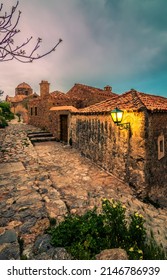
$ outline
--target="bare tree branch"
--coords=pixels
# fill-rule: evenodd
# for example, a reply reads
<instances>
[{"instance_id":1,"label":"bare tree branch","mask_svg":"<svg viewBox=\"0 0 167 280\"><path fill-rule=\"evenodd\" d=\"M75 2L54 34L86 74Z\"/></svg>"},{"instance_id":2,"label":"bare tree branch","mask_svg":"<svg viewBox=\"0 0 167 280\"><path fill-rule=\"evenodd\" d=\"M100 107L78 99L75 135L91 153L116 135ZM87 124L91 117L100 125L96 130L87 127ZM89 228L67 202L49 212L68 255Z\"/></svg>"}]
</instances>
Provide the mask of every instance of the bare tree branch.
<instances>
[{"instance_id":1,"label":"bare tree branch","mask_svg":"<svg viewBox=\"0 0 167 280\"><path fill-rule=\"evenodd\" d=\"M42 44L42 39L38 38L36 43L32 49L29 53L27 53L26 48L26 47L30 42L33 38L32 36L19 45L15 45L14 41L15 35L17 35L20 31L17 27L20 19L21 13L21 11L18 11L18 14L16 19L14 23L13 22L13 18L18 7L19 3L19 1L17 1L16 5L12 7L10 12L8 13L5 12L4 15L0 15L0 62L10 61L11 60L15 59L20 62L25 63L29 63L39 59L48 55L54 51L55 51L57 47L62 41L62 39L59 39L57 43L48 51L42 54L37 54L36 50L37 51L40 47L41 42ZM2 12L3 8L3 4L0 4L0 12Z\"/></svg>"}]
</instances>

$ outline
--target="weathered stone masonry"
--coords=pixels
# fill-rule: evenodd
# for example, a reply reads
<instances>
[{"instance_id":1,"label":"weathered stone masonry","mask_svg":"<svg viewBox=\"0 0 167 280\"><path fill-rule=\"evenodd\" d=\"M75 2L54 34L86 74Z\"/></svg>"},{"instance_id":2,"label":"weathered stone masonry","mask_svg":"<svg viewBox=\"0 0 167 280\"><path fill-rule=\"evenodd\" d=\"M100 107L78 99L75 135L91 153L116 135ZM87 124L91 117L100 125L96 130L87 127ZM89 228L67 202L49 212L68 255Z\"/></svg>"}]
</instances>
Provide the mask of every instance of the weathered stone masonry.
<instances>
[{"instance_id":1,"label":"weathered stone masonry","mask_svg":"<svg viewBox=\"0 0 167 280\"><path fill-rule=\"evenodd\" d=\"M54 107L50 109L50 115L49 113L50 123L50 130L58 142L59 141L63 141L61 142L69 143L71 138L70 131L70 126L71 112L73 111L77 111L77 109L72 106L62 106L58 107Z\"/></svg>"},{"instance_id":2,"label":"weathered stone masonry","mask_svg":"<svg viewBox=\"0 0 167 280\"><path fill-rule=\"evenodd\" d=\"M52 116L55 117L55 115L51 114L49 110L53 107L57 106L73 106L77 108L82 108L94 104L103 100L117 96L116 94L112 92L112 88L110 86L106 86L104 89L100 89L80 84L76 84L65 94L59 91L55 91L50 93L49 89L50 85L47 81L41 81L40 86L40 97L36 98L36 100L29 101L29 124L31 124L48 130L52 130L53 124L52 120ZM55 119L54 117L55 127L60 122L59 118Z\"/></svg>"},{"instance_id":3,"label":"weathered stone masonry","mask_svg":"<svg viewBox=\"0 0 167 280\"><path fill-rule=\"evenodd\" d=\"M124 94L111 99L88 107L77 112L72 113L71 124L72 143L77 148L86 156L90 158L99 165L117 176L121 179L128 182L135 190L140 197L144 198L148 197L163 205L167 196L167 98L145 94L132 90ZM122 123L130 123L130 131L122 130L114 124L111 118L110 113L116 106L124 111Z\"/></svg>"},{"instance_id":4,"label":"weathered stone masonry","mask_svg":"<svg viewBox=\"0 0 167 280\"><path fill-rule=\"evenodd\" d=\"M110 91L105 91L82 85L77 84L66 94L56 92L49 94L49 88L42 87L46 81L42 81L40 85L41 87L41 93L40 97L30 102L29 113L33 110L33 114L30 117L30 123L39 127L46 128L51 131L57 140L65 142L80 150L81 153L106 170L114 174L122 180L127 182L135 189L137 194L143 198L155 194L155 187L157 192L155 196L156 200L159 192L161 192L161 197L167 197L167 98L143 93L132 90L121 95L114 94ZM122 123L130 123L130 131L122 129L114 124L109 113L116 107L124 111ZM104 95L104 100L98 103L93 103L96 101L95 94L98 100ZM77 103L80 108L74 108ZM37 116L35 113L35 107L37 111ZM83 105L88 106L83 109ZM111 96L108 100L107 96Z\"/></svg>"},{"instance_id":5,"label":"weathered stone masonry","mask_svg":"<svg viewBox=\"0 0 167 280\"><path fill-rule=\"evenodd\" d=\"M49 86L50 84L46 81L41 81L40 86L40 97L35 100L30 101L29 104L29 123L35 126L39 127L43 129L50 130L52 124L49 112L50 108L54 106L62 106L67 104L70 105L72 104L72 101L64 94L58 91L52 92L54 93L49 93Z\"/></svg>"},{"instance_id":6,"label":"weathered stone masonry","mask_svg":"<svg viewBox=\"0 0 167 280\"><path fill-rule=\"evenodd\" d=\"M149 113L148 116L148 132L149 130L148 138L146 143L147 155L147 171L149 184L150 186L154 186L159 188L159 190L167 187L167 112L157 112L153 113ZM158 147L161 143L158 142L159 137L161 137L161 135L164 142L162 147ZM163 149L162 153L163 155L160 159L158 154L160 149ZM166 192L167 194L167 189Z\"/></svg>"},{"instance_id":7,"label":"weathered stone masonry","mask_svg":"<svg viewBox=\"0 0 167 280\"><path fill-rule=\"evenodd\" d=\"M130 122L131 131L125 130L120 130L112 121L109 113L90 114L72 113L71 124L71 133L73 146L79 149L83 155L87 156L96 163L108 171L114 174L137 189L137 193L140 194L145 195L147 191L147 187L145 175L146 161L146 151L145 147L146 143L144 135L146 134L145 127L145 112L125 112L123 122Z\"/></svg>"}]
</instances>

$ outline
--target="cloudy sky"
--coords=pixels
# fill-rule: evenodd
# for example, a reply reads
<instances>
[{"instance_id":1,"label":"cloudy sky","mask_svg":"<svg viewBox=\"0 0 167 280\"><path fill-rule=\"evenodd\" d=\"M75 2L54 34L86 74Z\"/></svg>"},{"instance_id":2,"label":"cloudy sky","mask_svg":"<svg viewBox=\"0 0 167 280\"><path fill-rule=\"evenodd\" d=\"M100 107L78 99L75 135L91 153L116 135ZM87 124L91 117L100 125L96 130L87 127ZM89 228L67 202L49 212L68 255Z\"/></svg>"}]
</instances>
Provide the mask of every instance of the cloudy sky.
<instances>
[{"instance_id":1,"label":"cloudy sky","mask_svg":"<svg viewBox=\"0 0 167 280\"><path fill-rule=\"evenodd\" d=\"M6 62L0 62L0 89L4 90L5 95L13 96L15 87L22 82L28 82L35 92L39 93L39 82L42 80L48 80L51 85L51 91L56 90L66 92L76 83L81 83L102 88L106 85L111 85L115 93L122 93L132 88L148 93L165 96L167 97L167 0L46 0L19 0L19 8L22 12L18 28L22 31L17 36L17 40L24 41L32 35L35 43L37 38L41 37L43 40L39 53L49 50L61 37L63 41L51 55L29 64L23 64L16 61ZM16 3L16 0L1 0L4 4L4 10L9 11L11 6Z\"/></svg>"}]
</instances>

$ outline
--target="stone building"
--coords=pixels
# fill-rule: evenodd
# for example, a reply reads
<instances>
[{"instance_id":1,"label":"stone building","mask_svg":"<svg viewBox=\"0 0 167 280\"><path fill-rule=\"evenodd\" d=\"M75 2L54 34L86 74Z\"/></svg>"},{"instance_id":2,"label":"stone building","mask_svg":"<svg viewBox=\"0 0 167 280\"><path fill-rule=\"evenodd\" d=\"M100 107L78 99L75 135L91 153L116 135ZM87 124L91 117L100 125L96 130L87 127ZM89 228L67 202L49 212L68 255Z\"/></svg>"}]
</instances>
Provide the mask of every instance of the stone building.
<instances>
[{"instance_id":1,"label":"stone building","mask_svg":"<svg viewBox=\"0 0 167 280\"><path fill-rule=\"evenodd\" d=\"M79 110L75 107L73 106L69 106L65 105L67 106L60 106L52 107L50 110L50 121L51 119L50 126L50 130L57 140L57 141L61 141L65 143L69 143L72 144L70 138L71 140L70 124L71 118L71 114L72 112L76 112Z\"/></svg>"},{"instance_id":2,"label":"stone building","mask_svg":"<svg viewBox=\"0 0 167 280\"><path fill-rule=\"evenodd\" d=\"M50 118L50 108L54 106L62 106L67 104L71 105L72 103L71 99L65 95L65 94L59 91L55 91L50 93L50 85L48 81L44 81L42 80L40 84L40 96L34 100L30 100L28 108L29 108L29 123L40 128L50 130L50 128L52 121Z\"/></svg>"},{"instance_id":3,"label":"stone building","mask_svg":"<svg viewBox=\"0 0 167 280\"><path fill-rule=\"evenodd\" d=\"M97 88L90 86L77 83L65 94L69 97L69 98L73 100L73 105L77 108L84 108L88 106L92 105L101 101L108 99L112 97L116 96L118 95L112 92L112 87L108 86L105 86L104 89Z\"/></svg>"},{"instance_id":4,"label":"stone building","mask_svg":"<svg viewBox=\"0 0 167 280\"><path fill-rule=\"evenodd\" d=\"M167 98L146 94L132 90L106 101L101 102L83 109L77 111L71 112L71 117L69 121L69 129L70 141L75 148L79 149L82 154L89 158L97 164L118 177L122 180L129 183L135 190L138 196L143 197L149 197L155 201L159 199L163 205L163 199L167 201ZM111 117L111 111L116 107L124 111L122 123L129 123L129 129L122 129L123 127L115 125Z\"/></svg>"},{"instance_id":5,"label":"stone building","mask_svg":"<svg viewBox=\"0 0 167 280\"><path fill-rule=\"evenodd\" d=\"M85 85L77 84L65 94L59 92L49 93L49 83L43 80L40 85L40 97L35 100L30 101L29 105L30 123L37 126L48 129L55 136L58 141L66 142L79 150L84 155L106 170L110 172L133 187L139 197L144 198L149 198L162 204L167 204L167 98L139 92L134 89L121 95L114 94L109 86L103 90L90 87ZM124 127L115 125L111 117L111 111L117 107L124 111L122 123L128 123L128 129L124 129Z\"/></svg>"},{"instance_id":6,"label":"stone building","mask_svg":"<svg viewBox=\"0 0 167 280\"><path fill-rule=\"evenodd\" d=\"M6 101L10 103L11 105L11 111L15 114L20 114L24 122L28 123L28 104L29 100L39 97L38 96L35 92L34 94L31 86L24 82L20 84L15 88L15 95L14 97L6 96Z\"/></svg>"},{"instance_id":7,"label":"stone building","mask_svg":"<svg viewBox=\"0 0 167 280\"><path fill-rule=\"evenodd\" d=\"M107 86L103 89L100 89L80 84L75 84L66 94L59 91L55 91L50 93L50 84L46 81L41 81L40 86L40 96L36 99L29 102L29 123L31 124L53 132L55 137L58 139L61 139L60 130L60 126L67 124L67 115L71 112L67 110L60 115L64 115L60 117L59 110L59 106L72 106L76 108L83 108L109 98L117 95L111 91L111 87ZM57 106L57 112L55 111ZM64 137L68 138L67 136Z\"/></svg>"}]
</instances>

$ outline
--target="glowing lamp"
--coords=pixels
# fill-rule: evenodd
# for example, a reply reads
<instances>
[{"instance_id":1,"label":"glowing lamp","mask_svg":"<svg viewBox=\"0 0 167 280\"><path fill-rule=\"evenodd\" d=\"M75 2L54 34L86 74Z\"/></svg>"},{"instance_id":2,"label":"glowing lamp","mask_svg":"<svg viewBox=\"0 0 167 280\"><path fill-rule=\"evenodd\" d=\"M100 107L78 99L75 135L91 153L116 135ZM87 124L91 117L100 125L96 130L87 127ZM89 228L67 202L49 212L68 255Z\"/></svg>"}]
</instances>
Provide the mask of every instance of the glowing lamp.
<instances>
[{"instance_id":1,"label":"glowing lamp","mask_svg":"<svg viewBox=\"0 0 167 280\"><path fill-rule=\"evenodd\" d=\"M123 116L123 111L117 108L115 108L115 109L111 111L111 116L114 123L118 125L120 123L121 123Z\"/></svg>"},{"instance_id":2,"label":"glowing lamp","mask_svg":"<svg viewBox=\"0 0 167 280\"><path fill-rule=\"evenodd\" d=\"M118 108L116 107L115 109L111 111L111 116L113 121L116 125L120 127L120 129L128 129L129 131L130 127L130 123L121 123L122 121L123 116L124 112Z\"/></svg>"}]
</instances>

